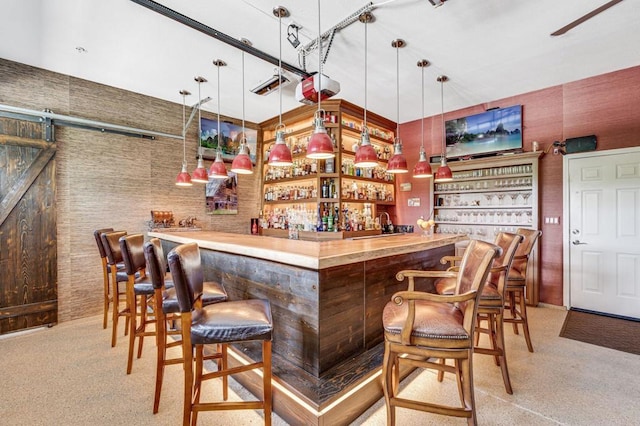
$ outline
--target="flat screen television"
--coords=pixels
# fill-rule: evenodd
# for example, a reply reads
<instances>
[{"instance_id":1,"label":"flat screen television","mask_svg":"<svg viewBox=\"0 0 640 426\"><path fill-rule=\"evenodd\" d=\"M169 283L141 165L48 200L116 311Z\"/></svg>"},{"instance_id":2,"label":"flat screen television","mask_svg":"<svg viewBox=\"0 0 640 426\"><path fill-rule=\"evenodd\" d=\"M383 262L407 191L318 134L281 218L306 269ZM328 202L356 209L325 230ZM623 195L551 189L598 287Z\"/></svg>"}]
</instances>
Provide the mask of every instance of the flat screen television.
<instances>
[{"instance_id":1,"label":"flat screen television","mask_svg":"<svg viewBox=\"0 0 640 426\"><path fill-rule=\"evenodd\" d=\"M451 159L462 159L485 156L493 154L514 151L521 151L523 142L522 135L522 105L516 105L508 107L489 110L482 113L461 118L446 121L446 158Z\"/></svg>"}]
</instances>

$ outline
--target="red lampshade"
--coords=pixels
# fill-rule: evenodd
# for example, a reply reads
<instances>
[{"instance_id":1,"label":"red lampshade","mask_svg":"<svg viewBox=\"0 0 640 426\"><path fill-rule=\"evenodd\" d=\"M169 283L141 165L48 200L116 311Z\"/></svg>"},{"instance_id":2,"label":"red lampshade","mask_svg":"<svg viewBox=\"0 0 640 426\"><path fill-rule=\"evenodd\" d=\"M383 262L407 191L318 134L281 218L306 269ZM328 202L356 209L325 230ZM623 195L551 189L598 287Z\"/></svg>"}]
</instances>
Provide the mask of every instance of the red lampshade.
<instances>
[{"instance_id":1,"label":"red lampshade","mask_svg":"<svg viewBox=\"0 0 640 426\"><path fill-rule=\"evenodd\" d=\"M192 186L192 182L191 177L187 171L187 169L186 164L183 164L181 172L178 175L176 179L176 183L174 183L178 186Z\"/></svg>"},{"instance_id":2,"label":"red lampshade","mask_svg":"<svg viewBox=\"0 0 640 426\"><path fill-rule=\"evenodd\" d=\"M377 154L370 142L369 135L367 131L366 127L364 127L361 136L361 145L357 148L355 156L354 165L355 167L364 168L369 168L377 166L378 162Z\"/></svg>"},{"instance_id":3,"label":"red lampshade","mask_svg":"<svg viewBox=\"0 0 640 426\"><path fill-rule=\"evenodd\" d=\"M307 147L307 153L305 157L315 159L326 159L335 157L333 143L326 131L325 127L324 127L322 118L317 114L315 118L315 128L314 132L310 138Z\"/></svg>"},{"instance_id":4,"label":"red lampshade","mask_svg":"<svg viewBox=\"0 0 640 426\"><path fill-rule=\"evenodd\" d=\"M208 181L208 174L206 168L204 167L202 158L198 159L197 167L193 172L192 182L201 183L207 183Z\"/></svg>"},{"instance_id":5,"label":"red lampshade","mask_svg":"<svg viewBox=\"0 0 640 426\"><path fill-rule=\"evenodd\" d=\"M394 154L391 158L388 163L387 169L387 173L408 173L408 167L406 159L402 153L402 147L401 143L397 138L394 148Z\"/></svg>"},{"instance_id":6,"label":"red lampshade","mask_svg":"<svg viewBox=\"0 0 640 426\"><path fill-rule=\"evenodd\" d=\"M222 159L222 156L219 150L216 153L216 157L215 161L211 165L209 171L209 179L224 179L228 178L226 167Z\"/></svg>"},{"instance_id":7,"label":"red lampshade","mask_svg":"<svg viewBox=\"0 0 640 426\"><path fill-rule=\"evenodd\" d=\"M268 164L272 166L281 167L287 167L293 165L292 155L284 140L284 131L278 130L276 133L276 142L271 148L268 159Z\"/></svg>"},{"instance_id":8,"label":"red lampshade","mask_svg":"<svg viewBox=\"0 0 640 426\"><path fill-rule=\"evenodd\" d=\"M252 163L247 151L246 145L241 144L240 151L236 156L233 161L231 167L231 171L240 174L253 174Z\"/></svg>"},{"instance_id":9,"label":"red lampshade","mask_svg":"<svg viewBox=\"0 0 640 426\"><path fill-rule=\"evenodd\" d=\"M452 171L445 161L447 160L443 157L441 161L441 165L438 169L435 175L435 181L448 181L453 179Z\"/></svg>"},{"instance_id":10,"label":"red lampshade","mask_svg":"<svg viewBox=\"0 0 640 426\"><path fill-rule=\"evenodd\" d=\"M430 164L427 160L426 153L423 147L421 147L420 152L419 160L416 164L413 171L413 177L418 178L430 178L433 174L432 169Z\"/></svg>"}]
</instances>

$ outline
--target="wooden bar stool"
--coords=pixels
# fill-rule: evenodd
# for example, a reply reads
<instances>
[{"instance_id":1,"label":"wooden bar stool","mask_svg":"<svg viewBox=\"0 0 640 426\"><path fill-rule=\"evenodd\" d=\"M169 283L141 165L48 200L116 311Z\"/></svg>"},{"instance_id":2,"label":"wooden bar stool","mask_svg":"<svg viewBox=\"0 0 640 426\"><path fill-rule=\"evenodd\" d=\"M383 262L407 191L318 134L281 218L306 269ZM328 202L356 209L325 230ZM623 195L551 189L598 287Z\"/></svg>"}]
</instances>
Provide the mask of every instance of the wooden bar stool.
<instances>
[{"instance_id":1,"label":"wooden bar stool","mask_svg":"<svg viewBox=\"0 0 640 426\"><path fill-rule=\"evenodd\" d=\"M271 343L273 327L270 304L267 300L254 299L225 302L202 306L201 300L203 289L203 274L199 249L196 243L189 243L177 247L168 254L168 263L173 279L180 312L185 375L183 425L196 424L198 413L202 411L234 410L243 409L263 409L265 425L271 425L272 400L271 377ZM263 390L263 399L258 401L226 402L226 383L224 383L223 401L201 402L201 384L205 380L221 377L226 378L230 375L248 371L262 368ZM262 341L262 360L250 364L229 368L226 361L227 344L247 342ZM217 354L221 361L218 371L207 373L203 372L204 345L216 344L220 350ZM195 373L193 366L195 347Z\"/></svg>"},{"instance_id":2,"label":"wooden bar stool","mask_svg":"<svg viewBox=\"0 0 640 426\"><path fill-rule=\"evenodd\" d=\"M120 269L124 265L121 251L119 243L119 239L123 236L127 235L127 231L115 231L100 234L103 248L107 257L107 265L110 271L111 297L113 305L112 308L112 336L111 347L116 346L118 321L121 316L126 318L125 331L126 336L128 333L129 317L127 307L121 309L120 304L120 299L119 282L128 282L128 277L125 271Z\"/></svg>"},{"instance_id":3,"label":"wooden bar stool","mask_svg":"<svg viewBox=\"0 0 640 426\"><path fill-rule=\"evenodd\" d=\"M477 425L473 380L473 340L477 303L494 258L500 254L501 249L493 244L473 239L464 254L458 273L447 271L421 271L405 270L397 273L396 278L401 281L408 277L408 290L395 293L385 307L383 313L385 345L382 374L382 381L387 413L387 425L395 426L395 408L400 407L450 416L467 418L469 425ZM456 374L461 406L444 405L412 400L397 396L400 364L451 372ZM441 295L415 291L414 277L436 278L441 277L456 277L456 288L453 295ZM454 366L433 362L431 358L454 359Z\"/></svg>"},{"instance_id":4,"label":"wooden bar stool","mask_svg":"<svg viewBox=\"0 0 640 426\"><path fill-rule=\"evenodd\" d=\"M504 307L506 283L507 276L517 249L523 238L519 235L508 233L499 233L493 243L502 250L502 254L494 260L479 299L476 320L474 351L475 353L491 355L495 357L496 365L500 366L506 392L511 395L513 392L507 365L506 349L504 341ZM451 278L443 278L436 281L435 286L437 294L455 294L456 279ZM490 347L479 347L479 333L486 333L489 338ZM459 261L460 258L448 256L441 259L442 263ZM439 371L438 380L443 381L443 371ZM454 266L447 270L457 271L458 267ZM482 321L486 321L486 328L481 326Z\"/></svg>"},{"instance_id":5,"label":"wooden bar stool","mask_svg":"<svg viewBox=\"0 0 640 426\"><path fill-rule=\"evenodd\" d=\"M150 278L146 271L146 260L144 254L144 238L143 234L124 235L119 239L119 243L128 278L126 291L127 306L129 317L129 346L127 364L127 374L131 374L134 348L136 338L138 338L138 345L137 358L141 357L143 348L144 338L150 336L156 336L155 329L147 332L147 325L156 323L157 315L157 309L153 302L154 288ZM151 301L152 317L150 320L148 309L149 305Z\"/></svg>"},{"instance_id":6,"label":"wooden bar stool","mask_svg":"<svg viewBox=\"0 0 640 426\"><path fill-rule=\"evenodd\" d=\"M529 352L534 352L529 331L526 307L526 282L528 265L531 254L537 240L542 235L542 231L533 229L520 228L515 232L525 238L518 248L516 253L508 276L506 288L506 305L505 309L509 316L505 316L504 322L513 324L514 333L518 335L518 324L522 325L524 335Z\"/></svg>"},{"instance_id":7,"label":"wooden bar stool","mask_svg":"<svg viewBox=\"0 0 640 426\"><path fill-rule=\"evenodd\" d=\"M110 282L109 278L110 274L110 267L107 260L107 255L103 246L101 238L101 234L104 233L113 232L114 228L104 228L100 229L94 230L93 234L98 248L101 259L101 267L103 275L103 329L106 329L108 320L108 315L110 304L112 300L110 292Z\"/></svg>"},{"instance_id":8,"label":"wooden bar stool","mask_svg":"<svg viewBox=\"0 0 640 426\"><path fill-rule=\"evenodd\" d=\"M153 410L154 414L158 412L164 373L165 365L182 364L184 360L183 356L176 358L167 358L167 349L176 346L182 346L182 342L178 340L168 341L168 335L181 335L179 330L169 330L167 323L179 320L179 316L174 315L180 311L174 288L166 289L165 280L167 268L161 241L157 238L153 238L148 242L144 244L144 252L148 272L154 288L154 301L156 308L157 357L156 372L156 379ZM227 301L227 294L222 284L215 282L204 282L203 287L203 305Z\"/></svg>"}]
</instances>

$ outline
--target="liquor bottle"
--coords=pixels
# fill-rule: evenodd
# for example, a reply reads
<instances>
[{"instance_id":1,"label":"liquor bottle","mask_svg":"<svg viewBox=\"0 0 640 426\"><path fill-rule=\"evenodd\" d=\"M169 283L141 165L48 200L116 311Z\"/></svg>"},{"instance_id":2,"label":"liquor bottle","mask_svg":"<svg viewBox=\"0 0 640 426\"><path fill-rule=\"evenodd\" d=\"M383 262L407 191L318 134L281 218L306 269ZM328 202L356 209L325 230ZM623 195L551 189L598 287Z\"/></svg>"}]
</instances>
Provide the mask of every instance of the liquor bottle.
<instances>
[{"instance_id":1,"label":"liquor bottle","mask_svg":"<svg viewBox=\"0 0 640 426\"><path fill-rule=\"evenodd\" d=\"M324 208L322 214L322 232L326 232L328 229L328 213L326 209L327 208Z\"/></svg>"},{"instance_id":2,"label":"liquor bottle","mask_svg":"<svg viewBox=\"0 0 640 426\"><path fill-rule=\"evenodd\" d=\"M326 178L322 180L321 193L321 198L329 198L328 191L329 193L329 187L327 184Z\"/></svg>"},{"instance_id":3,"label":"liquor bottle","mask_svg":"<svg viewBox=\"0 0 640 426\"><path fill-rule=\"evenodd\" d=\"M337 232L340 230L339 227L339 207L337 206L335 206L334 222L334 226L333 227L334 231Z\"/></svg>"},{"instance_id":4,"label":"liquor bottle","mask_svg":"<svg viewBox=\"0 0 640 426\"><path fill-rule=\"evenodd\" d=\"M336 198L336 191L334 179L331 179L329 186L328 195L329 198Z\"/></svg>"},{"instance_id":5,"label":"liquor bottle","mask_svg":"<svg viewBox=\"0 0 640 426\"><path fill-rule=\"evenodd\" d=\"M334 231L334 219L333 210L330 206L328 210L327 225L327 231L330 232Z\"/></svg>"},{"instance_id":6,"label":"liquor bottle","mask_svg":"<svg viewBox=\"0 0 640 426\"><path fill-rule=\"evenodd\" d=\"M321 232L323 231L323 227L322 216L323 216L321 211L320 206L318 206L317 219L317 224L316 228L317 232Z\"/></svg>"}]
</instances>

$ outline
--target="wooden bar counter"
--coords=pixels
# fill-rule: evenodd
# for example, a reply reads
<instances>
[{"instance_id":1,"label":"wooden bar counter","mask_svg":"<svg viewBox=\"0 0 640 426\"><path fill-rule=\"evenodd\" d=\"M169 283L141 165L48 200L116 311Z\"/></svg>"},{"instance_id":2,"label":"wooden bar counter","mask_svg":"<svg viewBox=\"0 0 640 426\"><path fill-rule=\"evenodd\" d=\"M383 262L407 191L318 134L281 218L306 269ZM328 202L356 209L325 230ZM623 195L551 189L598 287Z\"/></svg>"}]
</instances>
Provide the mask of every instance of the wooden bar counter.
<instances>
[{"instance_id":1,"label":"wooden bar counter","mask_svg":"<svg viewBox=\"0 0 640 426\"><path fill-rule=\"evenodd\" d=\"M273 342L274 410L291 424L347 424L382 396L378 377L382 358L382 311L392 294L407 287L395 279L396 272L403 269L442 269L439 260L442 256L454 254L454 244L467 238L462 235L435 235L403 234L360 239L315 242L205 231L191 232L149 232L148 236L161 238L166 253L178 244L196 242L201 249L205 279L223 282L231 300L257 298L270 300L274 324ZM433 291L432 283L426 281L419 284L424 291ZM250 347L241 350L250 359L256 348ZM250 389L255 387L251 380L242 383Z\"/></svg>"}]
</instances>

